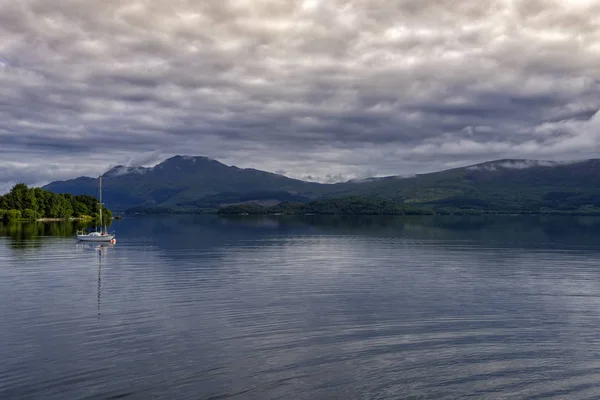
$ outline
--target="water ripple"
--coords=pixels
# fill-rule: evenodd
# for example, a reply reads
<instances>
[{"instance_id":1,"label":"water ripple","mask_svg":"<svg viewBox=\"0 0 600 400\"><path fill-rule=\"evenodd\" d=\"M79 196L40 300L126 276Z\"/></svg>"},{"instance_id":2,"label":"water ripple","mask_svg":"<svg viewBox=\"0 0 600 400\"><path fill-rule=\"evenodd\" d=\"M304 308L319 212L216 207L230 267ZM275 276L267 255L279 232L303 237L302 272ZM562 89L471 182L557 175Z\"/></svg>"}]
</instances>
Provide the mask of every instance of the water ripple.
<instances>
[{"instance_id":1,"label":"water ripple","mask_svg":"<svg viewBox=\"0 0 600 400\"><path fill-rule=\"evenodd\" d=\"M496 399L560 398L581 399L597 397L600 380L600 271L597 266L599 252L589 243L556 246L553 237L530 238L500 237L495 232L481 231L481 238L445 234L443 223L415 228L412 220L400 233L370 228L369 235L324 226L306 231L280 225L234 226L209 220L180 219L168 230L168 219L124 221L119 231L142 229L146 236L137 242L133 234L102 250L77 245L69 238L36 238L13 247L4 237L0 242L0 399L172 399L305 399L489 398Z\"/></svg>"}]
</instances>

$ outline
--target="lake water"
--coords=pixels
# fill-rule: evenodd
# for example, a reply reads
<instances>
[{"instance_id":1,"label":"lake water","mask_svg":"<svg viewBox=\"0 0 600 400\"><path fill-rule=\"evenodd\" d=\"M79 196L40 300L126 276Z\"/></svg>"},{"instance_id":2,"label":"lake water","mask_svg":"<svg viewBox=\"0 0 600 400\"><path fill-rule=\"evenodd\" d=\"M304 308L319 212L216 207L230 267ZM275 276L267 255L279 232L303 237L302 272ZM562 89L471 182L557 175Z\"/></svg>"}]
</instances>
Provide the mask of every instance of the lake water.
<instances>
[{"instance_id":1,"label":"lake water","mask_svg":"<svg viewBox=\"0 0 600 400\"><path fill-rule=\"evenodd\" d=\"M469 217L343 218L339 217L289 218L221 218L214 216L164 216L128 218L112 223L119 242L106 248L75 242L71 225L0 226L0 399L454 399L463 397L494 399L592 399L600 396L600 219L573 217Z\"/></svg>"}]
</instances>

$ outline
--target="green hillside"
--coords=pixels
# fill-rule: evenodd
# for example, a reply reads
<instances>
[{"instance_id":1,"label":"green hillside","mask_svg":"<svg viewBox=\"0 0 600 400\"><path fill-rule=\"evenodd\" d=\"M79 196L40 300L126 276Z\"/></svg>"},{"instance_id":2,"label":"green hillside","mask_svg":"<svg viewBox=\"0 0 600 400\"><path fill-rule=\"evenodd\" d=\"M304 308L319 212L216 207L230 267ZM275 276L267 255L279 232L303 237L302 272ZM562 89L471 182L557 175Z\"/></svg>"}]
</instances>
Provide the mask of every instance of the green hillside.
<instances>
[{"instance_id":1,"label":"green hillside","mask_svg":"<svg viewBox=\"0 0 600 400\"><path fill-rule=\"evenodd\" d=\"M486 163L407 178L390 177L368 181L360 184L345 184L336 196L364 195L373 196L381 196L417 206L433 207L434 209L481 210L509 212L534 212L545 211L580 212L585 213L600 210L600 160L596 159L570 163L554 163L542 161L522 160L500 160Z\"/></svg>"},{"instance_id":2,"label":"green hillside","mask_svg":"<svg viewBox=\"0 0 600 400\"><path fill-rule=\"evenodd\" d=\"M187 211L202 209L216 209L242 203L252 203L271 208L282 202L307 204L314 200L349 197L378 198L418 208L432 209L439 213L486 213L490 212L517 213L574 213L587 214L600 212L600 160L596 159L565 163L529 160L498 160L475 165L405 178L395 176L334 184L322 184L291 179L281 175L252 169L242 169L203 157L191 157L175 156L151 168L114 167L104 175L104 194L107 206L119 210L129 209L141 212L152 207L157 213L169 210ZM96 194L96 179L81 177L68 181L51 183L43 188L57 193Z\"/></svg>"}]
</instances>

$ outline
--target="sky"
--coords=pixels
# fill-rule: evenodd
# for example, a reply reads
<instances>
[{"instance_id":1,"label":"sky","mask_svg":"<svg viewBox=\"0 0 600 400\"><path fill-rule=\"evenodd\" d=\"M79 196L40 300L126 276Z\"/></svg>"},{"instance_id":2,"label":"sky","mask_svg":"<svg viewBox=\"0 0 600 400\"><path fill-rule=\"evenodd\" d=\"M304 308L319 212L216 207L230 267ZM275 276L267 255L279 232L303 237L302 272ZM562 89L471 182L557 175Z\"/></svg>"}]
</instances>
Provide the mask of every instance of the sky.
<instances>
[{"instance_id":1,"label":"sky","mask_svg":"<svg viewBox=\"0 0 600 400\"><path fill-rule=\"evenodd\" d=\"M175 154L208 156L232 166L257 168L294 177L327 182L370 176L409 175L504 158L567 160L598 157L600 122L600 1L590 0L344 0L274 0L162 1L0 0L0 194L18 181L33 185L85 175L96 176L117 164L151 166Z\"/></svg>"}]
</instances>

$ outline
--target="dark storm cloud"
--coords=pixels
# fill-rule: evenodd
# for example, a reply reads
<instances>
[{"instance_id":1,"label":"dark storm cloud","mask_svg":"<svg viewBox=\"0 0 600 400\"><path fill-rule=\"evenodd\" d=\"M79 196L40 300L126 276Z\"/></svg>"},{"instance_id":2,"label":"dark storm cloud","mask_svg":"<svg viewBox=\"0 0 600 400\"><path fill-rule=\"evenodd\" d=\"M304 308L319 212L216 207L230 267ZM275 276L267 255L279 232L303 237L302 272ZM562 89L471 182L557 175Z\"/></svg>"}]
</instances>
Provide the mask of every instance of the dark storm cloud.
<instances>
[{"instance_id":1,"label":"dark storm cloud","mask_svg":"<svg viewBox=\"0 0 600 400\"><path fill-rule=\"evenodd\" d=\"M97 2L26 0L0 3L0 179L5 186L20 179L32 183L87 174L95 175L115 164L152 164L172 154L206 155L238 166L287 171L288 175L326 181L375 175L406 175L503 157L570 159L597 155L600 99L600 26L597 19L600 3L589 0L452 1L414 0L379 2L376 7L368 0L307 0L290 3L272 0L227 0L216 2L103 1Z\"/></svg>"}]
</instances>

